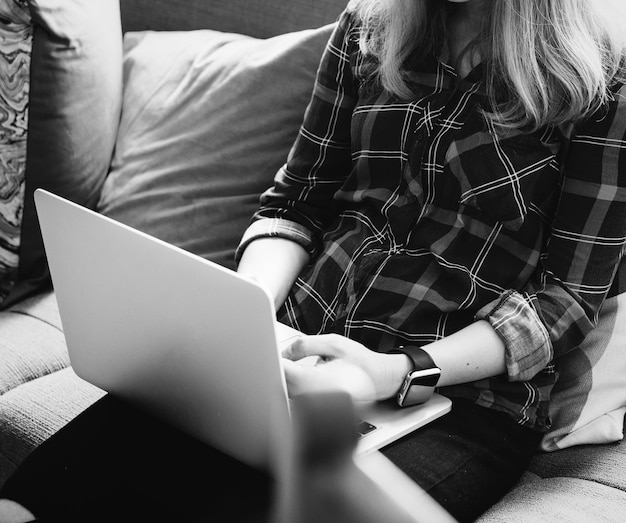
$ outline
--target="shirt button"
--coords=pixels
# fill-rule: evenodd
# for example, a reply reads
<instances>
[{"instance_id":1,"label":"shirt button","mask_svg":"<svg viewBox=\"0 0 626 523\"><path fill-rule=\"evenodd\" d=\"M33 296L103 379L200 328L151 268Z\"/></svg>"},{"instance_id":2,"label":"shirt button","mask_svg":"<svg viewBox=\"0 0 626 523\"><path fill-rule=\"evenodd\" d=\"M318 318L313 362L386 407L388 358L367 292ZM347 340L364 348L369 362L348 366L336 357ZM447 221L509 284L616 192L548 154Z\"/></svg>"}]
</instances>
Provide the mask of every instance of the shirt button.
<instances>
[{"instance_id":1,"label":"shirt button","mask_svg":"<svg viewBox=\"0 0 626 523\"><path fill-rule=\"evenodd\" d=\"M416 202L417 201L417 197L413 194L412 193L408 193L406 197L408 203L412 204Z\"/></svg>"}]
</instances>

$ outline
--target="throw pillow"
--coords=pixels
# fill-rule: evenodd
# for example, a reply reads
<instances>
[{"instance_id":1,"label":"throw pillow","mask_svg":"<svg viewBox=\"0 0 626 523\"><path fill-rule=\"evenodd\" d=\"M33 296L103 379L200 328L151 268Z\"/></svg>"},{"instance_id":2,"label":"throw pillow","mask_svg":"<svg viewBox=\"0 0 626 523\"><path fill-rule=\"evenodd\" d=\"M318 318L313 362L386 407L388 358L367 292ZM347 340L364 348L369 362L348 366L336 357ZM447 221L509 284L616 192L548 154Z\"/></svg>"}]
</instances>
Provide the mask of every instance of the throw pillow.
<instances>
[{"instance_id":1,"label":"throw pillow","mask_svg":"<svg viewBox=\"0 0 626 523\"><path fill-rule=\"evenodd\" d=\"M124 85L122 116L111 171L104 185L97 209L104 214L177 246L230 268L234 268L234 251L258 203L260 193L272 184L274 175L284 161L296 136L311 94L319 60L333 27L329 25L318 29L300 31L266 39L208 30L181 32L131 32L125 34Z\"/></svg>"},{"instance_id":2,"label":"throw pillow","mask_svg":"<svg viewBox=\"0 0 626 523\"><path fill-rule=\"evenodd\" d=\"M553 427L543 438L542 449L546 451L552 451L576 445L608 443L622 440L626 407L626 292L606 299L600 314L598 325L587 337L581 346L563 357L561 374L553 392L551 407Z\"/></svg>"},{"instance_id":3,"label":"throw pillow","mask_svg":"<svg viewBox=\"0 0 626 523\"><path fill-rule=\"evenodd\" d=\"M6 307L33 292L49 281L46 261L33 200L34 189L41 187L89 207L94 207L110 163L119 121L122 89L122 44L119 2L108 0L11 0L29 8L33 25L27 141L25 167L26 174L17 281L1 306Z\"/></svg>"},{"instance_id":4,"label":"throw pillow","mask_svg":"<svg viewBox=\"0 0 626 523\"><path fill-rule=\"evenodd\" d=\"M24 195L26 144L27 131L30 59L32 44L32 29L29 12L26 6L13 0L0 0L0 303L2 303L15 284L19 263L20 233Z\"/></svg>"}]
</instances>

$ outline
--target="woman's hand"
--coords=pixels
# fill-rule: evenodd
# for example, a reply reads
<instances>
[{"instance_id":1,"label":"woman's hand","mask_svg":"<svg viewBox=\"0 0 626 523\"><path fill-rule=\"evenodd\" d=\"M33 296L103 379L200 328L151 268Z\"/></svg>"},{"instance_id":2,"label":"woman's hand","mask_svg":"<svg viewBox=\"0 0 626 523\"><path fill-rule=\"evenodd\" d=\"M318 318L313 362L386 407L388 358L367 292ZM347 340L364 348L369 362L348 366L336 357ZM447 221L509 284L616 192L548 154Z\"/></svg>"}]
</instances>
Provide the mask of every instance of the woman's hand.
<instances>
[{"instance_id":1,"label":"woman's hand","mask_svg":"<svg viewBox=\"0 0 626 523\"><path fill-rule=\"evenodd\" d=\"M324 390L340 389L346 391L357 401L384 400L396 394L404 377L409 370L410 364L407 357L401 354L391 355L372 351L361 344L343 336L332 334L327 335L303 336L299 338L283 352L285 372L288 390L291 396ZM301 360L312 357L317 357L315 364L306 363Z\"/></svg>"}]
</instances>

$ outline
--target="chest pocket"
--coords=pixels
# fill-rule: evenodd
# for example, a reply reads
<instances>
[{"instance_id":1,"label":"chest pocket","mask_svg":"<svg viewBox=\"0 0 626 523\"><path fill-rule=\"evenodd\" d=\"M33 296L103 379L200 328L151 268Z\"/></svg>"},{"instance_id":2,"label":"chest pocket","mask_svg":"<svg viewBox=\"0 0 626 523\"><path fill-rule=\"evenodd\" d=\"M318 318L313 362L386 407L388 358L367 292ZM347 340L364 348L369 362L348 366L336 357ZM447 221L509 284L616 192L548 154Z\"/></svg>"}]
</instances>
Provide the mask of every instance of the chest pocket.
<instances>
[{"instance_id":1,"label":"chest pocket","mask_svg":"<svg viewBox=\"0 0 626 523\"><path fill-rule=\"evenodd\" d=\"M489 221L502 223L506 229L519 230L524 222L530 206L534 204L539 210L553 199L559 180L559 171L556 159L559 142L555 140L542 140L538 135L524 135L495 141L492 133L480 132L459 140L455 140L447 150L445 166L445 188L446 198L460 206L467 206L476 210L481 218Z\"/></svg>"}]
</instances>

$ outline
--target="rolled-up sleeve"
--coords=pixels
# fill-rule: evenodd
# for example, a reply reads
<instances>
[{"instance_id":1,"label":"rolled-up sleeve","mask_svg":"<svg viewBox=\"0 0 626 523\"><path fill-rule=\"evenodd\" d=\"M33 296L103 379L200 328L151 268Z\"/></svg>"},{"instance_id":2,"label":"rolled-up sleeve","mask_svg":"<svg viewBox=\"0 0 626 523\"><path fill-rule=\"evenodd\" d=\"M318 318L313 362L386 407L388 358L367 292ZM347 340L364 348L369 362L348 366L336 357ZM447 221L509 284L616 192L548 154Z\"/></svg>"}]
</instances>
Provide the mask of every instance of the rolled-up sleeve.
<instances>
[{"instance_id":1,"label":"rolled-up sleeve","mask_svg":"<svg viewBox=\"0 0 626 523\"><path fill-rule=\"evenodd\" d=\"M626 88L622 87L608 105L578 126L569 143L563 163L563 178L561 194L547 247L533 278L523 289L503 293L499 299L480 310L476 318L488 320L506 344L506 363L509 380L528 380L551 362L580 345L588 333L595 327L600 309L606 297L623 256L626 243L626 98Z\"/></svg>"},{"instance_id":2,"label":"rolled-up sleeve","mask_svg":"<svg viewBox=\"0 0 626 523\"><path fill-rule=\"evenodd\" d=\"M536 311L522 294L516 291L508 291L502 295L500 299L490 304L479 311L476 318L487 320L505 343L505 360L508 378L512 381L526 381L545 368L552 358L552 344L547 330Z\"/></svg>"},{"instance_id":3,"label":"rolled-up sleeve","mask_svg":"<svg viewBox=\"0 0 626 523\"><path fill-rule=\"evenodd\" d=\"M253 222L245 232L240 242L238 249L242 252L250 243L256 239L264 237L280 237L288 239L302 246L310 255L314 255L315 243L312 234L308 228L302 226L298 223L283 219L276 219L266 218Z\"/></svg>"}]
</instances>

